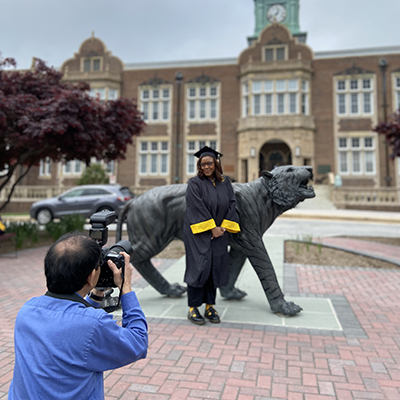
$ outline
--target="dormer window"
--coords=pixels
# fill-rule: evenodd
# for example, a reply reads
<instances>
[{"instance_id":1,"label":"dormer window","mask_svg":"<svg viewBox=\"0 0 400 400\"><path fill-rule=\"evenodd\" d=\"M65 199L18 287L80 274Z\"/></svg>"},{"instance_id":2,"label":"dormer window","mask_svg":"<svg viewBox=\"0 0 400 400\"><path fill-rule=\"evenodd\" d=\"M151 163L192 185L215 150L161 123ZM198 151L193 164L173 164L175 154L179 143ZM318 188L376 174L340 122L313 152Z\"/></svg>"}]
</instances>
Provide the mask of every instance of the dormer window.
<instances>
[{"instance_id":1,"label":"dormer window","mask_svg":"<svg viewBox=\"0 0 400 400\"><path fill-rule=\"evenodd\" d=\"M283 47L278 47L280 48L276 48L276 59L279 60L285 60L285 48Z\"/></svg>"},{"instance_id":2,"label":"dormer window","mask_svg":"<svg viewBox=\"0 0 400 400\"><path fill-rule=\"evenodd\" d=\"M87 58L83 59L83 71L85 72L96 71L100 71L101 69L101 59L97 57L90 57L92 58Z\"/></svg>"},{"instance_id":3,"label":"dormer window","mask_svg":"<svg viewBox=\"0 0 400 400\"><path fill-rule=\"evenodd\" d=\"M99 71L100 69L100 59L94 59L93 62L93 70L95 71Z\"/></svg>"},{"instance_id":4,"label":"dormer window","mask_svg":"<svg viewBox=\"0 0 400 400\"><path fill-rule=\"evenodd\" d=\"M282 61L287 59L287 46L281 44L279 45L274 45L265 47L264 50L263 58L265 62L278 61Z\"/></svg>"},{"instance_id":5,"label":"dormer window","mask_svg":"<svg viewBox=\"0 0 400 400\"><path fill-rule=\"evenodd\" d=\"M91 60L89 59L85 59L84 62L84 71L86 72L91 70Z\"/></svg>"}]
</instances>

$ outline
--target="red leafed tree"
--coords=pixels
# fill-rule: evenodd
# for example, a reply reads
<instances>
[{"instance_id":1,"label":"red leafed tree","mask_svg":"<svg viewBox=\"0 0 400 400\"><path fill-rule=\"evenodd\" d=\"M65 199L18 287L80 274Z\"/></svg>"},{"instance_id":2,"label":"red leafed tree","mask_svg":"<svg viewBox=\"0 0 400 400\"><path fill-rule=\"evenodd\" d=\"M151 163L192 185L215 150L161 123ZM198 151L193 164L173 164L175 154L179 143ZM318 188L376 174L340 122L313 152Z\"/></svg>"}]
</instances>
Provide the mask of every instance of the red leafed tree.
<instances>
[{"instance_id":1,"label":"red leafed tree","mask_svg":"<svg viewBox=\"0 0 400 400\"><path fill-rule=\"evenodd\" d=\"M378 133L386 135L386 139L389 144L392 148L391 158L400 157L400 109L390 117L387 122L381 122L372 130Z\"/></svg>"},{"instance_id":2,"label":"red leafed tree","mask_svg":"<svg viewBox=\"0 0 400 400\"><path fill-rule=\"evenodd\" d=\"M128 144L132 143L133 136L140 134L144 126L140 113L133 102L123 98L113 101L102 102L89 96L88 92L89 86L84 83L73 85L62 81L62 74L54 69L47 67L43 61L35 59L33 69L24 72L15 70L16 62L12 59L0 59L0 172L0 192L8 183L11 187L8 199L0 207L0 212L9 201L16 186L32 167L48 156L53 162L68 161L76 159L89 164L92 156L105 161L124 159Z\"/></svg>"}]
</instances>

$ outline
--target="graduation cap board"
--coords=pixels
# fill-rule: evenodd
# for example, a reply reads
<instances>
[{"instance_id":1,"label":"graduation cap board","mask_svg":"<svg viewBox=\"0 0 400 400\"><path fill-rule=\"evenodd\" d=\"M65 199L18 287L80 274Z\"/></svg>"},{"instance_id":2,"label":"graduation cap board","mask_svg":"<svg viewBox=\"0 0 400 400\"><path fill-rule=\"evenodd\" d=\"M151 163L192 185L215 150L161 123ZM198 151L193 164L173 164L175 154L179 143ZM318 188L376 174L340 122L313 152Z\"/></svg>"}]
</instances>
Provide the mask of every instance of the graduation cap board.
<instances>
[{"instance_id":1,"label":"graduation cap board","mask_svg":"<svg viewBox=\"0 0 400 400\"><path fill-rule=\"evenodd\" d=\"M207 146L205 146L193 155L196 156L194 157L201 158L207 156L213 157L214 159L218 160L222 171L222 166L221 161L220 159L223 155L215 150Z\"/></svg>"},{"instance_id":2,"label":"graduation cap board","mask_svg":"<svg viewBox=\"0 0 400 400\"><path fill-rule=\"evenodd\" d=\"M198 158L200 158L206 156L210 156L216 159L218 159L223 156L222 154L211 148L207 146L205 146L193 155Z\"/></svg>"}]
</instances>

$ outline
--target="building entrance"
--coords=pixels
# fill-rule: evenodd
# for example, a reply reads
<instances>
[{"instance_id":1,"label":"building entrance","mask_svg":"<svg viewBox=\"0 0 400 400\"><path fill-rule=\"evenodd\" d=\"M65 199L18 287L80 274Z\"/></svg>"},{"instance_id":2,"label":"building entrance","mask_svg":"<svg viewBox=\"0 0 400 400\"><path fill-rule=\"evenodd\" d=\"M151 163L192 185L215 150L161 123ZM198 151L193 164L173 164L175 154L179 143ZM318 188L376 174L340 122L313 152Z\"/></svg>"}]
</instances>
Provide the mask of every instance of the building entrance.
<instances>
[{"instance_id":1,"label":"building entrance","mask_svg":"<svg viewBox=\"0 0 400 400\"><path fill-rule=\"evenodd\" d=\"M276 167L284 165L292 165L292 155L290 149L283 141L274 140L266 143L261 149L259 157L259 173L264 170L271 171Z\"/></svg>"}]
</instances>

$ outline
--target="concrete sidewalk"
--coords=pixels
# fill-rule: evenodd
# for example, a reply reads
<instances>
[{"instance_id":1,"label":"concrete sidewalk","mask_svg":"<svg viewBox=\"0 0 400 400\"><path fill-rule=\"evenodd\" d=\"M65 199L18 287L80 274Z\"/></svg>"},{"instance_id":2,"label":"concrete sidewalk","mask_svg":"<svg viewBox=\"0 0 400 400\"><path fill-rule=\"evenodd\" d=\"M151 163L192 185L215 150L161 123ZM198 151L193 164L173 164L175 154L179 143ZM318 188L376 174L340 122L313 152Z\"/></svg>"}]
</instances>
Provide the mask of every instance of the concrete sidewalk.
<instances>
[{"instance_id":1,"label":"concrete sidewalk","mask_svg":"<svg viewBox=\"0 0 400 400\"><path fill-rule=\"evenodd\" d=\"M278 218L293 219L305 219L309 220L318 219L324 220L347 221L370 222L375 222L400 224L400 212L389 212L377 211L359 210L325 209L315 210L295 208L287 211Z\"/></svg>"},{"instance_id":2,"label":"concrete sidewalk","mask_svg":"<svg viewBox=\"0 0 400 400\"><path fill-rule=\"evenodd\" d=\"M187 308L185 296L180 299L165 298L156 292L137 272L133 278L133 285L149 322L150 344L147 358L134 364L105 374L106 399L154 399L158 400L197 399L250 400L277 399L303 400L350 399L400 399L400 319L398 309L400 302L400 271L287 264L283 263L283 236L265 236L265 244L275 267L278 279L288 300L292 300L304 308L296 318L272 314L257 277L250 265L246 263L236 285L249 294L242 301L225 301L218 297L216 306L224 321L218 325L195 326L186 319ZM0 398L6 398L13 367L13 327L16 315L22 304L30 298L45 293L43 261L47 248L20 251L16 259L0 259L0 303L3 310L0 327ZM184 258L177 260L154 259L155 265L170 282L182 283ZM371 213L350 213L364 218ZM385 216L379 213L379 222Z\"/></svg>"}]
</instances>

